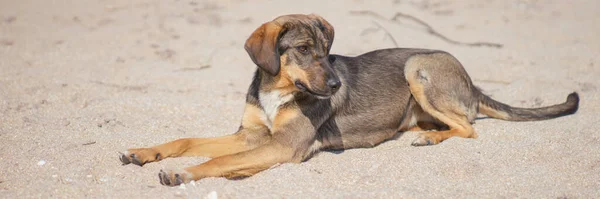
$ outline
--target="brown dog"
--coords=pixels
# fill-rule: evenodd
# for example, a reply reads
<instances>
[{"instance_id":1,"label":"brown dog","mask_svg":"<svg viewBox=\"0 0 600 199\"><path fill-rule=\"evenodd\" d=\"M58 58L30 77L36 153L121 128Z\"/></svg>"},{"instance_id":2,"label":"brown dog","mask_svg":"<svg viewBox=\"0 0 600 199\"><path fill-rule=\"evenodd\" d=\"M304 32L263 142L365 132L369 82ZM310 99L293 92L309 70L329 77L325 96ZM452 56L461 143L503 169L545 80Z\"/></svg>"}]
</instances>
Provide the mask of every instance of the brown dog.
<instances>
[{"instance_id":1,"label":"brown dog","mask_svg":"<svg viewBox=\"0 0 600 199\"><path fill-rule=\"evenodd\" d=\"M411 145L418 146L437 144L453 136L476 138L477 134L471 126L477 114L482 113L494 118L513 121L528 121L548 119L575 113L578 108L579 98L576 93L569 94L566 103L534 109L515 108L496 101L483 94L476 88L460 63L451 55L442 51L419 49L389 49L373 51L356 57L349 57L328 54L334 38L334 28L321 17L314 15L286 15L264 24L257 29L246 42L245 48L258 68L248 91L245 109L239 131L232 135L215 138L193 138L181 139L149 148L130 149L119 157L123 163L141 165L170 157L189 156L203 156L213 158L205 163L178 171L160 171L159 176L161 184L172 186L207 177L222 177L233 178L249 176L278 164L292 162L298 163L308 159L315 152L326 149L344 149L374 146L393 137L399 131L429 127L437 130L424 132Z\"/></svg>"}]
</instances>

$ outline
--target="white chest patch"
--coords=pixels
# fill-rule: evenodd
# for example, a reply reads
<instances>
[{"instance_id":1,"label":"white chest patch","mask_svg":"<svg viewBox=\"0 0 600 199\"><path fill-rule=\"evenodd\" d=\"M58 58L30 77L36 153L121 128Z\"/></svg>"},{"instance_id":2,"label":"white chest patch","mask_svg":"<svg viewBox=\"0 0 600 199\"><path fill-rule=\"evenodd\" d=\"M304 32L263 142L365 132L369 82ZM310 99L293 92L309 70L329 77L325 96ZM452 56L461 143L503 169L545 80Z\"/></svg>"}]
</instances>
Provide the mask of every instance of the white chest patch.
<instances>
[{"instance_id":1,"label":"white chest patch","mask_svg":"<svg viewBox=\"0 0 600 199\"><path fill-rule=\"evenodd\" d=\"M273 122L281 105L285 104L293 99L293 95L291 94L286 95L282 96L281 95L279 91L275 90L276 91L264 92L260 92L259 95L259 100L265 114L263 118L262 116L261 118L266 125L267 125L270 130L272 127Z\"/></svg>"}]
</instances>

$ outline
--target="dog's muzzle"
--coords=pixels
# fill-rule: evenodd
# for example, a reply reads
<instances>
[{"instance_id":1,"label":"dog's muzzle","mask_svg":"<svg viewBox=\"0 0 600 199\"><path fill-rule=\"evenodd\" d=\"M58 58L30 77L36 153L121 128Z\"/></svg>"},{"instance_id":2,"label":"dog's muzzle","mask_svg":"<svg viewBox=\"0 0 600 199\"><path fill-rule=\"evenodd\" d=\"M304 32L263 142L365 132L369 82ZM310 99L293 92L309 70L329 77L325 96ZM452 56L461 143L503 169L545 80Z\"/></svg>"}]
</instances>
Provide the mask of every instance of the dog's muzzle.
<instances>
[{"instance_id":1,"label":"dog's muzzle","mask_svg":"<svg viewBox=\"0 0 600 199\"><path fill-rule=\"evenodd\" d=\"M299 81L295 81L294 83L297 88L302 92L306 92L320 99L327 99L337 92L341 86L341 82L338 80L331 81L331 80L327 82L327 86L328 86L330 91L328 92L319 92L309 89L306 85Z\"/></svg>"}]
</instances>

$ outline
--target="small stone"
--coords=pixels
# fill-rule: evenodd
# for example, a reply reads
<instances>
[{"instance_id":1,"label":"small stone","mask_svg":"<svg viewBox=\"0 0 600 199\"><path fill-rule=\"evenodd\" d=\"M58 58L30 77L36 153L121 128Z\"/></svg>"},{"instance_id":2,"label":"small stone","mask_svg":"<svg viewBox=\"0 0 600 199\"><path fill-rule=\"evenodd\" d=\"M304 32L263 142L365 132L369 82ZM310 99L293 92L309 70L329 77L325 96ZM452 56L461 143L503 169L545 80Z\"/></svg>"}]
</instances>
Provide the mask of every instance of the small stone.
<instances>
[{"instance_id":1,"label":"small stone","mask_svg":"<svg viewBox=\"0 0 600 199\"><path fill-rule=\"evenodd\" d=\"M180 183L179 188L185 190L186 189L186 185L185 184L181 184Z\"/></svg>"},{"instance_id":2,"label":"small stone","mask_svg":"<svg viewBox=\"0 0 600 199\"><path fill-rule=\"evenodd\" d=\"M38 166L42 166L46 164L46 161L44 160L40 160L37 164Z\"/></svg>"},{"instance_id":3,"label":"small stone","mask_svg":"<svg viewBox=\"0 0 600 199\"><path fill-rule=\"evenodd\" d=\"M62 126L68 126L72 123L71 122L65 119L66 120L62 120L61 123Z\"/></svg>"},{"instance_id":4,"label":"small stone","mask_svg":"<svg viewBox=\"0 0 600 199\"><path fill-rule=\"evenodd\" d=\"M196 186L196 184L194 180L193 180L191 181L190 182L190 183L192 186Z\"/></svg>"},{"instance_id":5,"label":"small stone","mask_svg":"<svg viewBox=\"0 0 600 199\"><path fill-rule=\"evenodd\" d=\"M94 176L90 175L86 175L87 178L92 178Z\"/></svg>"},{"instance_id":6,"label":"small stone","mask_svg":"<svg viewBox=\"0 0 600 199\"><path fill-rule=\"evenodd\" d=\"M104 177L103 177L99 179L99 181L104 183L108 181L108 178Z\"/></svg>"},{"instance_id":7,"label":"small stone","mask_svg":"<svg viewBox=\"0 0 600 199\"><path fill-rule=\"evenodd\" d=\"M51 176L53 177L51 178L57 178L59 176L55 174Z\"/></svg>"},{"instance_id":8,"label":"small stone","mask_svg":"<svg viewBox=\"0 0 600 199\"><path fill-rule=\"evenodd\" d=\"M5 22L9 24L15 21L16 19L16 17L14 16L8 16L10 17L6 17L4 20Z\"/></svg>"},{"instance_id":9,"label":"small stone","mask_svg":"<svg viewBox=\"0 0 600 199\"><path fill-rule=\"evenodd\" d=\"M173 194L178 197L182 197L183 195L184 194L180 191L177 191Z\"/></svg>"},{"instance_id":10,"label":"small stone","mask_svg":"<svg viewBox=\"0 0 600 199\"><path fill-rule=\"evenodd\" d=\"M212 191L204 197L206 198L204 199L218 199L218 195L217 195L216 191Z\"/></svg>"},{"instance_id":11,"label":"small stone","mask_svg":"<svg viewBox=\"0 0 600 199\"><path fill-rule=\"evenodd\" d=\"M6 40L0 40L0 44L7 46L11 46L14 45L14 41Z\"/></svg>"},{"instance_id":12,"label":"small stone","mask_svg":"<svg viewBox=\"0 0 600 199\"><path fill-rule=\"evenodd\" d=\"M74 180L70 178L64 178L63 181L65 184L71 184Z\"/></svg>"}]
</instances>

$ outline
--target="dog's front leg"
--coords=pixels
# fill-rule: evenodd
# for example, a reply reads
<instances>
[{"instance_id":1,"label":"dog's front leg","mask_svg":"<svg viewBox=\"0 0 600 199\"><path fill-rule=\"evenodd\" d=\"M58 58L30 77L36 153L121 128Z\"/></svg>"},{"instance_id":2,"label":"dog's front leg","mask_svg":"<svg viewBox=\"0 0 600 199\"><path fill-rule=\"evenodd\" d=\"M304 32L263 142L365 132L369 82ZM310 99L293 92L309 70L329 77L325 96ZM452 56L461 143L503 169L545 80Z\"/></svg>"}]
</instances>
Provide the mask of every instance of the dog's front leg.
<instances>
[{"instance_id":1,"label":"dog's front leg","mask_svg":"<svg viewBox=\"0 0 600 199\"><path fill-rule=\"evenodd\" d=\"M188 182L192 180L197 180L208 177L216 177L237 178L250 176L280 163L287 163L291 162L298 163L302 161L312 153L310 150L315 141L315 128L307 117L301 114L300 110L292 108L280 110L274 120L272 130L272 139L263 145L251 150L229 155L218 157L197 166L189 167L183 170L177 171L161 171L159 174L161 184L173 186Z\"/></svg>"},{"instance_id":2,"label":"dog's front leg","mask_svg":"<svg viewBox=\"0 0 600 199\"><path fill-rule=\"evenodd\" d=\"M165 158L171 157L188 156L202 156L212 158L244 151L255 148L269 141L270 137L269 130L260 119L262 112L256 105L247 104L244 113L241 126L237 133L227 136L212 138L186 138L173 141L148 148L139 148L129 149L121 154L119 158L123 164L127 164L132 163L141 166L147 163L159 161Z\"/></svg>"},{"instance_id":3,"label":"dog's front leg","mask_svg":"<svg viewBox=\"0 0 600 199\"><path fill-rule=\"evenodd\" d=\"M235 134L221 137L211 138L184 138L148 148L141 148L129 149L125 152L121 153L120 158L123 164L127 164L132 163L141 166L147 163L159 161L165 158L185 156L200 156L212 158L224 155L236 153L254 148L255 146L247 143L245 138L247 134L252 134L246 129L242 129ZM255 133L258 134L268 134L268 131L264 133Z\"/></svg>"}]
</instances>

